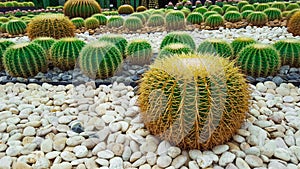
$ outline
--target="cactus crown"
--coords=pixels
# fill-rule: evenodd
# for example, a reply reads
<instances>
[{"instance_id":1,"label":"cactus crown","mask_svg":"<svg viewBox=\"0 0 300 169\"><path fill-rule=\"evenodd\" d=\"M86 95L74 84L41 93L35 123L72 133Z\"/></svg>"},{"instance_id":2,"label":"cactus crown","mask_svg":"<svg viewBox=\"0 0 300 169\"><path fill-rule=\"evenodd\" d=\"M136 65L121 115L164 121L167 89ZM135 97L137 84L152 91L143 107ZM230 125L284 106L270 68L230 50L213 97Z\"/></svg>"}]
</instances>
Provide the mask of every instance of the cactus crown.
<instances>
[{"instance_id":1,"label":"cactus crown","mask_svg":"<svg viewBox=\"0 0 300 169\"><path fill-rule=\"evenodd\" d=\"M188 46L184 44L180 43L172 43L168 45L163 48L160 52L157 58L159 58L159 59L175 55L182 54L194 53L194 50L192 49Z\"/></svg>"},{"instance_id":2,"label":"cactus crown","mask_svg":"<svg viewBox=\"0 0 300 169\"><path fill-rule=\"evenodd\" d=\"M134 12L134 8L130 5L124 4L126 5L121 5L118 9L118 13L121 14L130 14Z\"/></svg>"},{"instance_id":3,"label":"cactus crown","mask_svg":"<svg viewBox=\"0 0 300 169\"><path fill-rule=\"evenodd\" d=\"M218 55L225 58L229 58L233 56L233 50L231 46L224 40L220 39L207 39L198 46L197 52L200 53L208 53L216 55Z\"/></svg>"},{"instance_id":4,"label":"cactus crown","mask_svg":"<svg viewBox=\"0 0 300 169\"><path fill-rule=\"evenodd\" d=\"M282 18L282 14L280 9L274 8L269 8L265 10L264 9L264 13L268 16L268 20L271 21L278 19L281 19Z\"/></svg>"},{"instance_id":5,"label":"cactus crown","mask_svg":"<svg viewBox=\"0 0 300 169\"><path fill-rule=\"evenodd\" d=\"M108 19L107 26L110 27L115 27L117 28L123 26L124 22L124 18L120 16L112 16Z\"/></svg>"},{"instance_id":6,"label":"cactus crown","mask_svg":"<svg viewBox=\"0 0 300 169\"><path fill-rule=\"evenodd\" d=\"M258 4L256 8L254 9L257 11L264 11L264 10L269 8L270 6L268 4L262 3L263 4Z\"/></svg>"},{"instance_id":7,"label":"cactus crown","mask_svg":"<svg viewBox=\"0 0 300 169\"><path fill-rule=\"evenodd\" d=\"M261 12L254 12L250 13L247 17L247 21L253 25L256 26L261 26L265 25L268 20L268 16L265 13Z\"/></svg>"},{"instance_id":8,"label":"cactus crown","mask_svg":"<svg viewBox=\"0 0 300 169\"><path fill-rule=\"evenodd\" d=\"M135 31L142 28L143 26L142 20L139 18L134 16L130 16L130 17L126 19L124 23L124 27L131 31Z\"/></svg>"},{"instance_id":9,"label":"cactus crown","mask_svg":"<svg viewBox=\"0 0 300 169\"><path fill-rule=\"evenodd\" d=\"M199 25L201 24L203 20L203 16L201 14L196 12L191 12L193 13L190 13L186 19L187 23L190 24L199 24Z\"/></svg>"},{"instance_id":10,"label":"cactus crown","mask_svg":"<svg viewBox=\"0 0 300 169\"><path fill-rule=\"evenodd\" d=\"M152 14L149 19L147 23L147 26L152 27L161 26L165 25L165 19L162 15L156 14Z\"/></svg>"},{"instance_id":11,"label":"cactus crown","mask_svg":"<svg viewBox=\"0 0 300 169\"><path fill-rule=\"evenodd\" d=\"M254 11L255 9L253 5L246 5L242 7L240 11L243 12L247 10L251 10Z\"/></svg>"},{"instance_id":12,"label":"cactus crown","mask_svg":"<svg viewBox=\"0 0 300 169\"><path fill-rule=\"evenodd\" d=\"M232 41L231 45L233 49L234 53L234 57L235 56L245 47L251 44L257 43L256 42L253 38L245 37L239 37Z\"/></svg>"},{"instance_id":13,"label":"cactus crown","mask_svg":"<svg viewBox=\"0 0 300 169\"><path fill-rule=\"evenodd\" d=\"M226 13L225 12L224 18L226 21L231 22L237 22L242 20L242 16L239 12L235 11L230 11Z\"/></svg>"},{"instance_id":14,"label":"cactus crown","mask_svg":"<svg viewBox=\"0 0 300 169\"><path fill-rule=\"evenodd\" d=\"M212 14L214 15L210 15L205 21L205 25L210 26L212 28L216 28L223 25L224 24L224 20L222 16L218 14Z\"/></svg>"},{"instance_id":15,"label":"cactus crown","mask_svg":"<svg viewBox=\"0 0 300 169\"><path fill-rule=\"evenodd\" d=\"M290 11L295 9L300 8L300 6L298 4L294 3L290 3L286 8L286 10Z\"/></svg>"},{"instance_id":16,"label":"cactus crown","mask_svg":"<svg viewBox=\"0 0 300 169\"><path fill-rule=\"evenodd\" d=\"M151 57L152 59L152 48L151 44L147 41L142 39L137 39L132 41L131 41L126 48L126 55L128 60L133 64L142 65L151 63L150 62Z\"/></svg>"},{"instance_id":17,"label":"cactus crown","mask_svg":"<svg viewBox=\"0 0 300 169\"><path fill-rule=\"evenodd\" d=\"M118 48L122 55L124 59L126 58L125 51L126 48L128 44L128 42L123 36L119 35L109 34L111 35L105 35L100 38L99 41L104 41L109 42L113 44Z\"/></svg>"},{"instance_id":18,"label":"cactus crown","mask_svg":"<svg viewBox=\"0 0 300 169\"><path fill-rule=\"evenodd\" d=\"M12 35L24 34L26 31L26 27L27 27L25 23L26 22L24 22L20 20L11 20L7 23L6 30L7 32Z\"/></svg>"},{"instance_id":19,"label":"cactus crown","mask_svg":"<svg viewBox=\"0 0 300 169\"><path fill-rule=\"evenodd\" d=\"M34 43L39 44L45 51L47 54L49 60L50 55L49 57L50 54L49 51L51 47L56 41L54 38L48 37L40 37L35 39L31 42Z\"/></svg>"},{"instance_id":20,"label":"cactus crown","mask_svg":"<svg viewBox=\"0 0 300 169\"><path fill-rule=\"evenodd\" d=\"M98 4L96 0L70 0L66 2L64 6L64 14L70 18L79 17L86 18L90 17L94 14L97 13L101 13L101 8L99 4Z\"/></svg>"},{"instance_id":21,"label":"cactus crown","mask_svg":"<svg viewBox=\"0 0 300 169\"><path fill-rule=\"evenodd\" d=\"M84 27L84 19L80 17L76 17L76 18L71 19L72 23L74 24L77 29Z\"/></svg>"},{"instance_id":22,"label":"cactus crown","mask_svg":"<svg viewBox=\"0 0 300 169\"><path fill-rule=\"evenodd\" d=\"M298 67L300 66L300 42L299 40L291 39L284 39L286 40L281 40L276 42L274 45L274 46L279 52L282 64L283 65L288 65Z\"/></svg>"},{"instance_id":23,"label":"cactus crown","mask_svg":"<svg viewBox=\"0 0 300 169\"><path fill-rule=\"evenodd\" d=\"M93 17L90 17L84 20L86 21L84 23L86 28L89 29L95 29L99 27L100 25L99 21L97 21L99 20Z\"/></svg>"},{"instance_id":24,"label":"cactus crown","mask_svg":"<svg viewBox=\"0 0 300 169\"><path fill-rule=\"evenodd\" d=\"M2 39L1 41L0 39L0 70L1 72L4 68L2 64L2 61L3 55L6 49L10 46L15 44L14 42L7 40Z\"/></svg>"},{"instance_id":25,"label":"cactus crown","mask_svg":"<svg viewBox=\"0 0 300 169\"><path fill-rule=\"evenodd\" d=\"M194 12L197 12L203 14L208 11L208 9L204 7L199 7L195 9Z\"/></svg>"},{"instance_id":26,"label":"cactus crown","mask_svg":"<svg viewBox=\"0 0 300 169\"><path fill-rule=\"evenodd\" d=\"M193 49L193 51L196 47L195 43L192 37L188 34L184 32L172 32L168 34L164 37L164 38L161 43L160 48L161 49L167 45L171 44L172 43L182 43L187 45Z\"/></svg>"},{"instance_id":27,"label":"cactus crown","mask_svg":"<svg viewBox=\"0 0 300 169\"><path fill-rule=\"evenodd\" d=\"M185 27L185 14L183 12L179 11L173 11L169 12L166 16L166 28L169 30L177 30L181 29Z\"/></svg>"},{"instance_id":28,"label":"cactus crown","mask_svg":"<svg viewBox=\"0 0 300 169\"><path fill-rule=\"evenodd\" d=\"M108 20L105 15L101 14L95 14L91 16L95 18L99 21L100 26L101 25L106 25L107 24L107 20Z\"/></svg>"}]
</instances>

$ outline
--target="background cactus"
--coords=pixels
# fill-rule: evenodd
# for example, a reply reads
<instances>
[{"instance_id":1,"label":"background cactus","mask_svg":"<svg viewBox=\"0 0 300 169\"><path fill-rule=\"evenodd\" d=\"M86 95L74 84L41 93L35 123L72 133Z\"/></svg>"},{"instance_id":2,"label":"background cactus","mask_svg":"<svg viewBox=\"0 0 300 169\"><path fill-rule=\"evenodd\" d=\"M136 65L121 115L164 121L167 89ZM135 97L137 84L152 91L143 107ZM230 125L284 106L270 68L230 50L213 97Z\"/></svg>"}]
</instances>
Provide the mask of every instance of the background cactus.
<instances>
[{"instance_id":1,"label":"background cactus","mask_svg":"<svg viewBox=\"0 0 300 169\"><path fill-rule=\"evenodd\" d=\"M71 21L75 26L78 30L79 29L83 27L84 27L84 19L80 17L76 17L76 18L71 19Z\"/></svg>"},{"instance_id":2,"label":"background cactus","mask_svg":"<svg viewBox=\"0 0 300 169\"><path fill-rule=\"evenodd\" d=\"M3 55L7 48L10 46L15 44L14 42L7 40L4 39L0 40L0 71L4 70L4 66L2 64Z\"/></svg>"},{"instance_id":3,"label":"background cactus","mask_svg":"<svg viewBox=\"0 0 300 169\"><path fill-rule=\"evenodd\" d=\"M247 46L238 53L237 63L241 68L244 73L253 77L266 77L275 74L278 70L280 66L280 59L278 51L273 47L271 45L259 44L252 44Z\"/></svg>"},{"instance_id":4,"label":"background cactus","mask_svg":"<svg viewBox=\"0 0 300 169\"><path fill-rule=\"evenodd\" d=\"M9 21L10 20L6 17L0 17L0 22L5 23Z\"/></svg>"},{"instance_id":5,"label":"background cactus","mask_svg":"<svg viewBox=\"0 0 300 169\"><path fill-rule=\"evenodd\" d=\"M108 19L107 26L110 28L118 28L122 26L123 26L124 22L124 18L120 16L112 16Z\"/></svg>"},{"instance_id":6,"label":"background cactus","mask_svg":"<svg viewBox=\"0 0 300 169\"><path fill-rule=\"evenodd\" d=\"M96 0L68 0L64 5L64 14L70 18L79 17L86 18L90 17L94 14L97 13L101 13L101 8L99 4L98 4Z\"/></svg>"},{"instance_id":7,"label":"background cactus","mask_svg":"<svg viewBox=\"0 0 300 169\"><path fill-rule=\"evenodd\" d=\"M207 53L220 56L220 57L229 58L233 56L233 50L231 46L225 40L217 39L208 39L204 41L198 46L197 52L200 53L204 54Z\"/></svg>"},{"instance_id":8,"label":"background cactus","mask_svg":"<svg viewBox=\"0 0 300 169\"><path fill-rule=\"evenodd\" d=\"M148 9L144 6L138 6L136 9L137 12L142 12L147 10Z\"/></svg>"},{"instance_id":9,"label":"background cactus","mask_svg":"<svg viewBox=\"0 0 300 169\"><path fill-rule=\"evenodd\" d=\"M53 64L55 66L64 71L70 70L74 69L75 65L76 62L79 55L79 53L84 46L85 46L85 42L80 40L76 38L63 38L54 43L50 49L50 60Z\"/></svg>"},{"instance_id":10,"label":"background cactus","mask_svg":"<svg viewBox=\"0 0 300 169\"><path fill-rule=\"evenodd\" d=\"M103 79L113 76L123 62L122 55L115 45L111 43L103 42L95 42L87 44L82 50L81 50L79 58L79 64L80 68L83 73L91 78L98 79L98 78Z\"/></svg>"},{"instance_id":11,"label":"background cactus","mask_svg":"<svg viewBox=\"0 0 300 169\"><path fill-rule=\"evenodd\" d=\"M95 14L93 15L92 16L92 17L97 19L100 25L106 25L107 24L107 20L108 20L105 15L101 14Z\"/></svg>"},{"instance_id":12,"label":"background cactus","mask_svg":"<svg viewBox=\"0 0 300 169\"><path fill-rule=\"evenodd\" d=\"M242 1L238 2L238 3L237 7L241 10L245 5L249 5L249 2L245 1Z\"/></svg>"},{"instance_id":13,"label":"background cactus","mask_svg":"<svg viewBox=\"0 0 300 169\"><path fill-rule=\"evenodd\" d=\"M222 16L218 14L214 14L210 16L205 20L205 25L208 26L210 26L212 28L216 28L220 26L223 26L224 24L224 20Z\"/></svg>"},{"instance_id":14,"label":"background cactus","mask_svg":"<svg viewBox=\"0 0 300 169\"><path fill-rule=\"evenodd\" d=\"M5 52L3 58L3 64L5 68L5 69L10 76L17 77L22 77L26 78L35 76L40 72L46 72L47 70L47 63L46 54L42 47L41 46L34 43L21 43L19 44L13 45L8 48Z\"/></svg>"},{"instance_id":15,"label":"background cactus","mask_svg":"<svg viewBox=\"0 0 300 169\"><path fill-rule=\"evenodd\" d=\"M191 49L195 50L196 46L194 41L192 37L188 34L184 32L172 32L168 34L167 34L162 41L160 47L160 49L162 49L166 46L172 43L180 43L188 45L188 46L192 48Z\"/></svg>"},{"instance_id":16,"label":"background cactus","mask_svg":"<svg viewBox=\"0 0 300 169\"><path fill-rule=\"evenodd\" d=\"M231 6L227 8L225 12L225 13L231 11L239 11L239 8L235 6Z\"/></svg>"},{"instance_id":17,"label":"background cactus","mask_svg":"<svg viewBox=\"0 0 300 169\"><path fill-rule=\"evenodd\" d=\"M122 36L121 35L109 34L110 35L105 35L100 38L99 41L102 41L109 42L113 44L118 48L122 55L125 60L126 56L125 51L128 44L128 41Z\"/></svg>"},{"instance_id":18,"label":"background cactus","mask_svg":"<svg viewBox=\"0 0 300 169\"><path fill-rule=\"evenodd\" d=\"M141 110L141 115L146 127L150 133L170 142L184 149L209 149L217 145L222 144L230 139L240 127L248 111L250 95L249 88L243 75L239 73L239 69L226 59L222 58L192 54L188 54L156 60L154 64L150 66L150 70L144 74L140 85L138 103Z\"/></svg>"},{"instance_id":19,"label":"background cactus","mask_svg":"<svg viewBox=\"0 0 300 169\"><path fill-rule=\"evenodd\" d=\"M100 24L98 20L99 19L93 18L95 17L91 17L86 19L85 18L84 24L86 29L94 29L99 28Z\"/></svg>"},{"instance_id":20,"label":"background cactus","mask_svg":"<svg viewBox=\"0 0 300 169\"><path fill-rule=\"evenodd\" d=\"M291 16L290 20L289 20L287 25L288 29L288 32L292 33L295 36L300 36L300 11L298 12L297 12Z\"/></svg>"},{"instance_id":21,"label":"background cactus","mask_svg":"<svg viewBox=\"0 0 300 169\"><path fill-rule=\"evenodd\" d=\"M255 9L253 5L247 5L243 6L240 10L242 12L249 10L254 11Z\"/></svg>"},{"instance_id":22,"label":"background cactus","mask_svg":"<svg viewBox=\"0 0 300 169\"><path fill-rule=\"evenodd\" d=\"M127 18L124 23L124 27L126 28L130 31L135 31L144 27L143 26L142 20L137 17L131 16L132 17Z\"/></svg>"},{"instance_id":23,"label":"background cactus","mask_svg":"<svg viewBox=\"0 0 300 169\"><path fill-rule=\"evenodd\" d=\"M134 12L134 8L130 5L125 4L125 5L120 6L118 9L118 13L121 14L130 14Z\"/></svg>"},{"instance_id":24,"label":"background cactus","mask_svg":"<svg viewBox=\"0 0 300 169\"><path fill-rule=\"evenodd\" d=\"M252 12L252 13L248 15L247 20L248 22L254 26L263 26L267 23L268 19L267 15L265 13L261 12Z\"/></svg>"},{"instance_id":25,"label":"background cactus","mask_svg":"<svg viewBox=\"0 0 300 169\"><path fill-rule=\"evenodd\" d=\"M130 63L138 65L142 65L149 64L153 54L151 45L148 41L139 39L138 39L130 42L126 48L126 54L127 58Z\"/></svg>"},{"instance_id":26,"label":"background cactus","mask_svg":"<svg viewBox=\"0 0 300 169\"><path fill-rule=\"evenodd\" d=\"M213 11L214 11L221 15L223 15L224 12L222 8L220 7L215 7L210 10Z\"/></svg>"},{"instance_id":27,"label":"background cactus","mask_svg":"<svg viewBox=\"0 0 300 169\"><path fill-rule=\"evenodd\" d=\"M45 50L46 54L47 60L50 60L50 50L51 46L57 41L53 38L49 37L40 37L35 39L31 42L34 43L35 43L39 45Z\"/></svg>"},{"instance_id":28,"label":"background cactus","mask_svg":"<svg viewBox=\"0 0 300 169\"><path fill-rule=\"evenodd\" d=\"M298 4L294 3L290 3L286 8L287 11L289 11L300 8L300 6Z\"/></svg>"},{"instance_id":29,"label":"background cactus","mask_svg":"<svg viewBox=\"0 0 300 169\"><path fill-rule=\"evenodd\" d=\"M205 21L209 16L216 14L219 14L215 11L207 11L209 12L205 12L203 15Z\"/></svg>"},{"instance_id":30,"label":"background cactus","mask_svg":"<svg viewBox=\"0 0 300 169\"><path fill-rule=\"evenodd\" d=\"M133 13L129 16L132 17L133 16L134 17L138 17L142 22L144 25L146 23L147 19L148 18L144 17L146 16L141 13Z\"/></svg>"},{"instance_id":31,"label":"background cactus","mask_svg":"<svg viewBox=\"0 0 300 169\"><path fill-rule=\"evenodd\" d=\"M268 4L264 3L260 4L259 3L255 9L255 11L264 11L264 10L269 8L270 6Z\"/></svg>"},{"instance_id":32,"label":"background cactus","mask_svg":"<svg viewBox=\"0 0 300 169\"><path fill-rule=\"evenodd\" d=\"M183 12L179 11L172 11L168 13L165 18L166 20L166 28L169 30L177 30L181 29L185 27L185 16Z\"/></svg>"},{"instance_id":33,"label":"background cactus","mask_svg":"<svg viewBox=\"0 0 300 169\"><path fill-rule=\"evenodd\" d=\"M24 34L26 31L26 25L23 21L19 20L11 20L7 23L6 30L9 34L14 35Z\"/></svg>"},{"instance_id":34,"label":"background cactus","mask_svg":"<svg viewBox=\"0 0 300 169\"><path fill-rule=\"evenodd\" d=\"M243 18L244 19L245 19L254 11L248 10L245 11L241 13L241 14Z\"/></svg>"},{"instance_id":35,"label":"background cactus","mask_svg":"<svg viewBox=\"0 0 300 169\"><path fill-rule=\"evenodd\" d=\"M189 14L186 19L187 24L196 24L200 25L203 21L203 17L202 14L195 12L193 12Z\"/></svg>"},{"instance_id":36,"label":"background cactus","mask_svg":"<svg viewBox=\"0 0 300 169\"><path fill-rule=\"evenodd\" d=\"M286 9L286 7L284 3L280 2L273 2L271 5L272 8L276 8L282 10L280 11L285 11Z\"/></svg>"},{"instance_id":37,"label":"background cactus","mask_svg":"<svg viewBox=\"0 0 300 169\"><path fill-rule=\"evenodd\" d=\"M268 16L268 20L271 21L273 21L277 19L280 20L282 18L282 14L280 10L281 9L273 8L269 8L265 10L264 9L264 13Z\"/></svg>"},{"instance_id":38,"label":"background cactus","mask_svg":"<svg viewBox=\"0 0 300 169\"><path fill-rule=\"evenodd\" d=\"M228 11L230 12L226 12L224 16L224 19L229 22L234 22L232 23L237 22L242 20L242 16L239 12L235 11Z\"/></svg>"},{"instance_id":39,"label":"background cactus","mask_svg":"<svg viewBox=\"0 0 300 169\"><path fill-rule=\"evenodd\" d=\"M68 18L61 14L48 14L46 15L41 15L34 17L30 23L28 25L27 30L29 38L32 40L38 37L52 37L56 39L59 39L65 37L74 37L75 35L75 27L74 25Z\"/></svg>"},{"instance_id":40,"label":"background cactus","mask_svg":"<svg viewBox=\"0 0 300 169\"><path fill-rule=\"evenodd\" d=\"M184 44L180 43L172 43L166 46L160 51L158 57L157 55L157 59L159 59L175 55L185 54L194 53L194 50L192 49L188 46Z\"/></svg>"},{"instance_id":41,"label":"background cactus","mask_svg":"<svg viewBox=\"0 0 300 169\"><path fill-rule=\"evenodd\" d=\"M0 27L0 31L3 33L6 33L7 32L6 27L7 27L7 23L3 23Z\"/></svg>"},{"instance_id":42,"label":"background cactus","mask_svg":"<svg viewBox=\"0 0 300 169\"><path fill-rule=\"evenodd\" d=\"M256 42L253 38L245 37L241 37L234 39L231 43L232 49L233 47L234 56L235 56L245 47L251 44L257 43Z\"/></svg>"},{"instance_id":43,"label":"background cactus","mask_svg":"<svg viewBox=\"0 0 300 169\"><path fill-rule=\"evenodd\" d=\"M208 9L204 7L199 7L193 10L195 11L192 12L197 12L203 14L208 11Z\"/></svg>"},{"instance_id":44,"label":"background cactus","mask_svg":"<svg viewBox=\"0 0 300 169\"><path fill-rule=\"evenodd\" d=\"M165 19L162 15L156 14L152 15L151 15L147 23L147 26L151 27L164 26L165 24Z\"/></svg>"},{"instance_id":45,"label":"background cactus","mask_svg":"<svg viewBox=\"0 0 300 169\"><path fill-rule=\"evenodd\" d=\"M300 42L299 40L291 39L285 39L287 40L283 40L277 41L274 45L274 46L279 52L281 60L281 65L288 65L296 67L299 67L300 65Z\"/></svg>"}]
</instances>

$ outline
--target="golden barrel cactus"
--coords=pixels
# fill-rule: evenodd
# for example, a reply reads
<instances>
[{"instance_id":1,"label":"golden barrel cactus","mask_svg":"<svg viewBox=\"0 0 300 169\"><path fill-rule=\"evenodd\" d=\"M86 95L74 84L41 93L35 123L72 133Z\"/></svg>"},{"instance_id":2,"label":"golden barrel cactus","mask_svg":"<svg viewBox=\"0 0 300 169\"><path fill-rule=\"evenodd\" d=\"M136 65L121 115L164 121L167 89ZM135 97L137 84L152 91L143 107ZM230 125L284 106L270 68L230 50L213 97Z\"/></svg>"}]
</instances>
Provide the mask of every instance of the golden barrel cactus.
<instances>
[{"instance_id":1,"label":"golden barrel cactus","mask_svg":"<svg viewBox=\"0 0 300 169\"><path fill-rule=\"evenodd\" d=\"M150 70L144 74L140 85L138 103L141 109L141 115L146 127L151 133L176 145L184 149L209 149L217 145L222 144L230 139L240 127L248 111L250 95L249 88L244 76L234 64L227 59L209 55L195 54L182 54L157 60L150 66Z\"/></svg>"},{"instance_id":2,"label":"golden barrel cactus","mask_svg":"<svg viewBox=\"0 0 300 169\"><path fill-rule=\"evenodd\" d=\"M101 13L101 8L97 1L95 0L69 0L65 3L64 8L64 14L69 17L72 18L79 17L86 18L90 17L94 14L99 13Z\"/></svg>"}]
</instances>

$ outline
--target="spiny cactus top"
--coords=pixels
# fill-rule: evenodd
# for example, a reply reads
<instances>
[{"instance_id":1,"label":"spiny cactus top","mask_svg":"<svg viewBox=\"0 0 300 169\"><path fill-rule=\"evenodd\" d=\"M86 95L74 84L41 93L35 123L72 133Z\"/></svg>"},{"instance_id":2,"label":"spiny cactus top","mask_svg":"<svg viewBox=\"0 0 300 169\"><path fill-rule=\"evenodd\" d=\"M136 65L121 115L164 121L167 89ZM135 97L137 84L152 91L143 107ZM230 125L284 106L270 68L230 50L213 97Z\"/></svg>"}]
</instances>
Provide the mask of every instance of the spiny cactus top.
<instances>
[{"instance_id":1,"label":"spiny cactus top","mask_svg":"<svg viewBox=\"0 0 300 169\"><path fill-rule=\"evenodd\" d=\"M172 43L182 43L187 45L193 49L193 51L196 47L195 43L193 39L188 33L182 32L172 32L168 34L164 37L164 38L161 43L160 48L161 49L165 46Z\"/></svg>"},{"instance_id":2,"label":"spiny cactus top","mask_svg":"<svg viewBox=\"0 0 300 169\"><path fill-rule=\"evenodd\" d=\"M251 44L257 43L256 42L253 38L247 37L240 37L235 39L234 39L231 44L231 45L233 49L235 57L244 47L245 47Z\"/></svg>"},{"instance_id":3,"label":"spiny cactus top","mask_svg":"<svg viewBox=\"0 0 300 169\"><path fill-rule=\"evenodd\" d=\"M274 45L274 46L279 52L282 63L280 64L284 65L288 65L298 67L300 66L300 42L299 40L291 39L285 39L287 40L283 40L277 41Z\"/></svg>"},{"instance_id":4,"label":"spiny cactus top","mask_svg":"<svg viewBox=\"0 0 300 169\"><path fill-rule=\"evenodd\" d=\"M203 53L203 54L207 53L221 56L222 57L229 58L233 56L233 50L231 46L225 40L219 39L208 39L204 41L198 46L197 52L199 53Z\"/></svg>"},{"instance_id":5,"label":"spiny cactus top","mask_svg":"<svg viewBox=\"0 0 300 169\"><path fill-rule=\"evenodd\" d=\"M152 57L153 51L152 53L152 48L151 44L147 41L142 39L134 39L136 40L131 41L126 48L126 54L127 58L132 64L141 65L149 64Z\"/></svg>"},{"instance_id":6,"label":"spiny cactus top","mask_svg":"<svg viewBox=\"0 0 300 169\"><path fill-rule=\"evenodd\" d=\"M160 52L157 58L159 59L175 55L183 54L194 53L194 50L192 49L187 45L180 43L172 43L168 45L163 48Z\"/></svg>"},{"instance_id":7,"label":"spiny cactus top","mask_svg":"<svg viewBox=\"0 0 300 169\"><path fill-rule=\"evenodd\" d=\"M98 4L96 0L69 0L65 3L64 8L64 13L65 15L70 17L71 18L78 17L87 18L91 16L96 13L101 13L101 8L99 4Z\"/></svg>"},{"instance_id":8,"label":"spiny cactus top","mask_svg":"<svg viewBox=\"0 0 300 169\"><path fill-rule=\"evenodd\" d=\"M126 58L125 51L126 48L128 44L128 42L123 36L115 34L108 34L110 35L105 35L100 38L99 41L104 41L109 42L115 45L119 50L123 56L124 60Z\"/></svg>"},{"instance_id":9,"label":"spiny cactus top","mask_svg":"<svg viewBox=\"0 0 300 169\"><path fill-rule=\"evenodd\" d=\"M1 72L4 68L2 64L2 61L3 55L6 50L9 46L14 45L15 43L11 41L3 39L4 40L0 40L0 70Z\"/></svg>"}]
</instances>

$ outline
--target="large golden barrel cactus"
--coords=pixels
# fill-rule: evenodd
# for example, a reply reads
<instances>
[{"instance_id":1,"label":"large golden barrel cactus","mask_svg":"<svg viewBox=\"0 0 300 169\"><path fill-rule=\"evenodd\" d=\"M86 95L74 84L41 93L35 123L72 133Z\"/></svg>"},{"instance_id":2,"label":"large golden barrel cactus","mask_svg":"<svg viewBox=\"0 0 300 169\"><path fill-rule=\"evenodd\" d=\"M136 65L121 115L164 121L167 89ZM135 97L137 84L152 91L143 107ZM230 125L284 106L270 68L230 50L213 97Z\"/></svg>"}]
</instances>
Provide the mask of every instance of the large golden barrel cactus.
<instances>
[{"instance_id":1,"label":"large golden barrel cactus","mask_svg":"<svg viewBox=\"0 0 300 169\"><path fill-rule=\"evenodd\" d=\"M72 18L78 17L87 18L97 13L101 13L101 8L97 1L95 0L69 0L65 3L64 8L64 14L69 17Z\"/></svg>"},{"instance_id":2,"label":"large golden barrel cactus","mask_svg":"<svg viewBox=\"0 0 300 169\"><path fill-rule=\"evenodd\" d=\"M244 77L229 59L199 54L183 54L156 60L154 64L150 66L150 70L144 74L140 85L138 103L141 109L141 115L146 127L151 133L180 147L186 149L209 149L217 145L222 144L230 139L240 127L245 118L248 107L250 96L249 87Z\"/></svg>"}]
</instances>

